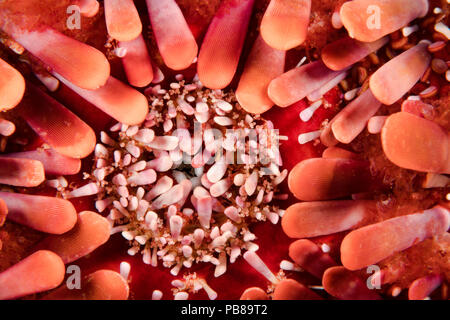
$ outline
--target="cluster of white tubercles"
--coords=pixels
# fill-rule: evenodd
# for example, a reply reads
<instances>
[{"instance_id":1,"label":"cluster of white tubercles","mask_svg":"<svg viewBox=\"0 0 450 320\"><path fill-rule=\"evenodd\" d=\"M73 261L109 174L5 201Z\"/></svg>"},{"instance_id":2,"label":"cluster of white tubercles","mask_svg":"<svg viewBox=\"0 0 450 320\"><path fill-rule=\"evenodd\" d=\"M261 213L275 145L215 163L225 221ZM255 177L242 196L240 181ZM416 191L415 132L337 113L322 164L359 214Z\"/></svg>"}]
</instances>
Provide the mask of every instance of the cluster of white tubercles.
<instances>
[{"instance_id":1,"label":"cluster of white tubercles","mask_svg":"<svg viewBox=\"0 0 450 320\"><path fill-rule=\"evenodd\" d=\"M209 300L214 300L218 297L217 292L212 289L207 283L206 280L197 277L195 273L191 274L188 274L183 277L183 279L177 279L172 281L171 285L175 288L172 289L174 296L175 300L180 300L184 297L188 298L190 292L194 294L203 289L207 293Z\"/></svg>"},{"instance_id":2,"label":"cluster of white tubercles","mask_svg":"<svg viewBox=\"0 0 450 320\"><path fill-rule=\"evenodd\" d=\"M177 275L182 267L190 268L193 263L206 262L214 264L216 277L226 272L228 260L231 264L245 251L256 251L259 247L253 242L257 237L249 231L249 223L268 220L276 225L284 212L271 202L275 199L286 199L287 195L277 193L277 186L287 177L287 170L280 171L281 161L277 142L283 139L274 133L272 122L246 114L237 103L233 94L225 94L219 90L204 89L199 82L185 85L183 80L171 84L169 90L161 89L159 85L149 90L153 94L149 98L151 109L144 123L134 126L116 124L110 129L112 133L102 132L95 150L95 163L91 174L87 175L93 181L69 193L68 197L98 194L96 207L99 212L108 212L107 218L112 222L112 233L121 233L124 238L130 241L129 255L142 253L144 263L156 266L161 259L164 266L171 268L172 275ZM258 141L252 138L255 133L265 138ZM217 138L217 132L224 134Z\"/></svg>"}]
</instances>

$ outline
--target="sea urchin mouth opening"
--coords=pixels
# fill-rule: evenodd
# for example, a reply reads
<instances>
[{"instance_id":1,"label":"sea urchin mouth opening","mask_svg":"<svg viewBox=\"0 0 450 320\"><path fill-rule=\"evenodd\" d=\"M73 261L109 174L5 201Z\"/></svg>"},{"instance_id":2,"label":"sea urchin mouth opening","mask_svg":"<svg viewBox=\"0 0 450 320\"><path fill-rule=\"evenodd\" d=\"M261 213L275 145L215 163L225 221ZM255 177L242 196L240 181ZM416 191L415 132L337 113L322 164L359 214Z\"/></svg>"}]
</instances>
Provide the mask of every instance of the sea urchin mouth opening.
<instances>
[{"instance_id":1,"label":"sea urchin mouth opening","mask_svg":"<svg viewBox=\"0 0 450 320\"><path fill-rule=\"evenodd\" d=\"M228 262L233 263L245 251L256 251L259 247L253 242L257 237L248 229L255 222L268 220L275 225L284 211L271 201L283 195L278 194L278 185L287 177L287 169L280 172L281 160L278 148L279 136L272 123L257 115L247 114L237 102L234 93L207 89L197 80L188 84L178 75L179 82L173 82L167 90L158 85L146 91L150 105L150 111L142 124L133 126L118 123L110 129L111 133L101 132L101 143L96 146L94 164L91 174L87 175L91 181L92 193L98 193L96 207L99 212L105 213L112 226L112 234L120 232L130 245L129 255L142 254L144 263L156 266L161 259L164 267L171 268L171 274L177 275L182 267L190 268L194 263L207 262L214 264L216 278L226 272Z\"/></svg>"}]
</instances>

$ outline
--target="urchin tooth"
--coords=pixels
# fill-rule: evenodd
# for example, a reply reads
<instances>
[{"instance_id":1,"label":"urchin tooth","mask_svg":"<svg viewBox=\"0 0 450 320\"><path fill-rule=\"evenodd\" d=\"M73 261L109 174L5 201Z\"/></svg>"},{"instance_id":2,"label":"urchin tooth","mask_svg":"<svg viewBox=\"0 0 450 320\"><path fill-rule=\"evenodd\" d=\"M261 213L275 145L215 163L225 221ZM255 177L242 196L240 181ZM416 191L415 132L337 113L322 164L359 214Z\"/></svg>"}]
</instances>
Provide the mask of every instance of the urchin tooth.
<instances>
[{"instance_id":1,"label":"urchin tooth","mask_svg":"<svg viewBox=\"0 0 450 320\"><path fill-rule=\"evenodd\" d=\"M430 274L432 275L425 276L417 279L413 281L408 290L408 300L423 300L430 296L431 293L440 286L443 282L443 276L436 274Z\"/></svg>"},{"instance_id":2,"label":"urchin tooth","mask_svg":"<svg viewBox=\"0 0 450 320\"><path fill-rule=\"evenodd\" d=\"M225 116L217 116L213 118L214 122L219 125L222 126L226 127L227 126L233 125L234 123L233 119L230 118Z\"/></svg>"},{"instance_id":3,"label":"urchin tooth","mask_svg":"<svg viewBox=\"0 0 450 320\"><path fill-rule=\"evenodd\" d=\"M215 198L219 197L229 190L228 189L233 185L231 184L233 184L231 180L227 178L226 178L219 181L211 186L210 191L211 195Z\"/></svg>"},{"instance_id":4,"label":"urchin tooth","mask_svg":"<svg viewBox=\"0 0 450 320\"><path fill-rule=\"evenodd\" d=\"M388 36L373 42L363 42L347 37L343 38L331 43L324 47L321 56L324 63L327 67L333 70L342 70L360 61L371 53L376 51L385 45L389 40Z\"/></svg>"},{"instance_id":5,"label":"urchin tooth","mask_svg":"<svg viewBox=\"0 0 450 320\"><path fill-rule=\"evenodd\" d=\"M320 61L316 61L291 70L281 75L270 82L268 89L268 93L271 100L277 105L281 107L286 107L305 98L309 94L319 89L342 73L341 71L334 71L328 68Z\"/></svg>"},{"instance_id":6,"label":"urchin tooth","mask_svg":"<svg viewBox=\"0 0 450 320\"><path fill-rule=\"evenodd\" d=\"M184 187L180 184L176 184L178 185L173 186L170 190L165 193L164 193L154 200L151 204L152 209L157 210L170 205L176 203L182 199L184 195L183 188Z\"/></svg>"},{"instance_id":7,"label":"urchin tooth","mask_svg":"<svg viewBox=\"0 0 450 320\"><path fill-rule=\"evenodd\" d=\"M156 231L158 226L158 215L154 212L149 210L145 216L145 221L151 231Z\"/></svg>"},{"instance_id":8,"label":"urchin tooth","mask_svg":"<svg viewBox=\"0 0 450 320\"><path fill-rule=\"evenodd\" d=\"M271 1L264 14L261 24L261 36L268 45L279 50L289 50L300 45L305 41L309 25L311 9L311 0L271 0Z\"/></svg>"},{"instance_id":9,"label":"urchin tooth","mask_svg":"<svg viewBox=\"0 0 450 320\"><path fill-rule=\"evenodd\" d=\"M152 300L161 300L163 296L163 293L159 290L154 290L152 294Z\"/></svg>"},{"instance_id":10,"label":"urchin tooth","mask_svg":"<svg viewBox=\"0 0 450 320\"><path fill-rule=\"evenodd\" d=\"M223 1L209 27L202 44L199 55L198 62L198 75L202 84L209 88L216 89L222 89L229 85L233 78L236 71L243 46L254 2L254 0L246 0L242 1Z\"/></svg>"},{"instance_id":11,"label":"urchin tooth","mask_svg":"<svg viewBox=\"0 0 450 320\"><path fill-rule=\"evenodd\" d=\"M144 160L142 160L137 162L132 165L131 165L127 168L128 172L138 172L143 170L146 169L147 165L147 162Z\"/></svg>"},{"instance_id":12,"label":"urchin tooth","mask_svg":"<svg viewBox=\"0 0 450 320\"><path fill-rule=\"evenodd\" d=\"M14 123L8 120L0 118L0 135L7 137L13 135L16 129L16 128Z\"/></svg>"},{"instance_id":13,"label":"urchin tooth","mask_svg":"<svg viewBox=\"0 0 450 320\"><path fill-rule=\"evenodd\" d=\"M169 224L172 238L177 240L181 232L183 225L183 220L180 216L176 215L170 217Z\"/></svg>"},{"instance_id":14,"label":"urchin tooth","mask_svg":"<svg viewBox=\"0 0 450 320\"><path fill-rule=\"evenodd\" d=\"M205 232L201 229L196 229L193 234L193 239L195 247L196 248L197 248L201 245L203 241L205 236Z\"/></svg>"},{"instance_id":15,"label":"urchin tooth","mask_svg":"<svg viewBox=\"0 0 450 320\"><path fill-rule=\"evenodd\" d=\"M246 192L248 196L252 196L256 190L257 184L258 186L258 181L259 175L257 171L253 171L251 175L247 178L245 183L244 186Z\"/></svg>"},{"instance_id":16,"label":"urchin tooth","mask_svg":"<svg viewBox=\"0 0 450 320\"><path fill-rule=\"evenodd\" d=\"M227 113L232 111L233 109L233 105L228 102L220 99L215 102L215 106L216 106L221 110Z\"/></svg>"},{"instance_id":17,"label":"urchin tooth","mask_svg":"<svg viewBox=\"0 0 450 320\"><path fill-rule=\"evenodd\" d=\"M170 68L176 70L183 70L190 66L193 62L198 52L198 47L195 39L187 24L182 12L177 4L174 0L163 1L157 0L147 0L148 11L153 30L160 53L166 65Z\"/></svg>"},{"instance_id":18,"label":"urchin tooth","mask_svg":"<svg viewBox=\"0 0 450 320\"><path fill-rule=\"evenodd\" d=\"M132 0L105 0L104 5L105 17L108 34L113 38L119 41L130 41L135 39L142 33L142 24L137 10Z\"/></svg>"},{"instance_id":19,"label":"urchin tooth","mask_svg":"<svg viewBox=\"0 0 450 320\"><path fill-rule=\"evenodd\" d=\"M43 232L54 234L61 234L70 230L75 224L77 219L77 215L74 207L69 201L52 197L4 192L0 192L0 197L6 204L8 208L8 219L36 230Z\"/></svg>"},{"instance_id":20,"label":"urchin tooth","mask_svg":"<svg viewBox=\"0 0 450 320\"><path fill-rule=\"evenodd\" d=\"M0 79L0 111L8 110L14 108L21 100L24 94L25 90L25 81L22 75L14 68L4 61L5 60L0 59L0 73L2 76Z\"/></svg>"},{"instance_id":21,"label":"urchin tooth","mask_svg":"<svg viewBox=\"0 0 450 320\"><path fill-rule=\"evenodd\" d=\"M173 184L173 181L170 177L166 176L162 176L156 183L152 188L144 197L145 200L150 201L157 197L158 196L168 191L172 188Z\"/></svg>"},{"instance_id":22,"label":"urchin tooth","mask_svg":"<svg viewBox=\"0 0 450 320\"><path fill-rule=\"evenodd\" d=\"M236 259L240 256L242 252L241 253L241 248L237 246L233 246L231 249L230 256L230 263L232 263L236 262Z\"/></svg>"},{"instance_id":23,"label":"urchin tooth","mask_svg":"<svg viewBox=\"0 0 450 320\"><path fill-rule=\"evenodd\" d=\"M202 101L195 103L195 109L198 113L202 113L207 112L209 111L209 107L207 103Z\"/></svg>"},{"instance_id":24,"label":"urchin tooth","mask_svg":"<svg viewBox=\"0 0 450 320\"><path fill-rule=\"evenodd\" d=\"M137 203L136 214L138 220L144 220L144 218L145 214L150 206L149 202L145 200L137 200L137 198L135 197L131 199L136 199L138 204ZM134 209L129 207L129 210L133 210Z\"/></svg>"},{"instance_id":25,"label":"urchin tooth","mask_svg":"<svg viewBox=\"0 0 450 320\"><path fill-rule=\"evenodd\" d=\"M209 170L207 172L207 177L210 182L215 183L222 179L226 172L228 167L227 163L222 159L211 166Z\"/></svg>"},{"instance_id":26,"label":"urchin tooth","mask_svg":"<svg viewBox=\"0 0 450 320\"><path fill-rule=\"evenodd\" d=\"M341 259L344 266L348 269L353 270L357 270L378 262L390 256L395 253L406 249L426 239L446 232L450 226L450 211L441 206L436 206L421 213L411 214L390 219L358 229L349 233L342 242L341 247Z\"/></svg>"},{"instance_id":27,"label":"urchin tooth","mask_svg":"<svg viewBox=\"0 0 450 320\"><path fill-rule=\"evenodd\" d=\"M236 223L240 223L241 222L241 218L239 215L238 210L236 207L230 206L225 209L224 214L230 219L236 222Z\"/></svg>"},{"instance_id":28,"label":"urchin tooth","mask_svg":"<svg viewBox=\"0 0 450 320\"><path fill-rule=\"evenodd\" d=\"M352 194L369 191L376 187L374 179L371 174L368 162L348 159L325 159L318 158L305 160L296 165L291 171L288 178L288 182L289 188L298 199L304 201L327 200L341 198Z\"/></svg>"},{"instance_id":29,"label":"urchin tooth","mask_svg":"<svg viewBox=\"0 0 450 320\"><path fill-rule=\"evenodd\" d=\"M206 189L201 186L197 186L199 187L195 187L193 191L193 194L197 199L202 197L206 197L210 196L210 193Z\"/></svg>"},{"instance_id":30,"label":"urchin tooth","mask_svg":"<svg viewBox=\"0 0 450 320\"><path fill-rule=\"evenodd\" d=\"M289 271L293 271L300 272L304 271L303 269L294 263L288 260L282 260L280 263L280 269L282 270Z\"/></svg>"},{"instance_id":31,"label":"urchin tooth","mask_svg":"<svg viewBox=\"0 0 450 320\"><path fill-rule=\"evenodd\" d=\"M127 209L130 211L136 211L136 215L138 218L141 217L141 214L138 214L137 210L139 203L137 197L128 195L130 196L129 197Z\"/></svg>"},{"instance_id":32,"label":"urchin tooth","mask_svg":"<svg viewBox=\"0 0 450 320\"><path fill-rule=\"evenodd\" d=\"M243 256L246 261L257 271L261 274L268 280L272 283L274 284L278 283L278 279L276 277L272 272L256 253L252 251L246 251Z\"/></svg>"},{"instance_id":33,"label":"urchin tooth","mask_svg":"<svg viewBox=\"0 0 450 320\"><path fill-rule=\"evenodd\" d=\"M275 290L273 294L273 300L321 300L324 299L313 291L302 284L292 279L283 279L276 285Z\"/></svg>"},{"instance_id":34,"label":"urchin tooth","mask_svg":"<svg viewBox=\"0 0 450 320\"><path fill-rule=\"evenodd\" d=\"M204 279L199 279L198 281L200 282L201 286L205 291L207 293L208 297L210 300L214 300L216 299L218 295L207 283Z\"/></svg>"},{"instance_id":35,"label":"urchin tooth","mask_svg":"<svg viewBox=\"0 0 450 320\"><path fill-rule=\"evenodd\" d=\"M331 126L335 138L342 143L348 144L354 140L364 129L369 120L378 110L381 106L381 103L375 98L370 89L368 89L339 112L335 117Z\"/></svg>"},{"instance_id":36,"label":"urchin tooth","mask_svg":"<svg viewBox=\"0 0 450 320\"><path fill-rule=\"evenodd\" d=\"M90 274L83 279L80 285L81 289L71 289L66 285L61 286L49 294L43 297L42 300L127 300L129 295L129 289L127 281L118 273L110 270L99 270Z\"/></svg>"},{"instance_id":37,"label":"urchin tooth","mask_svg":"<svg viewBox=\"0 0 450 320\"><path fill-rule=\"evenodd\" d=\"M141 153L141 149L137 146L136 146L134 141L127 143L127 144L125 148L129 155L136 159L140 157ZM127 154L126 156L128 156Z\"/></svg>"},{"instance_id":38,"label":"urchin tooth","mask_svg":"<svg viewBox=\"0 0 450 320\"><path fill-rule=\"evenodd\" d=\"M50 290L58 286L64 280L65 270L64 264L59 256L51 251L41 250L32 254L8 269L0 273L0 300L13 299L32 294Z\"/></svg>"},{"instance_id":39,"label":"urchin tooth","mask_svg":"<svg viewBox=\"0 0 450 320\"><path fill-rule=\"evenodd\" d=\"M176 205L178 205L178 207L183 207L193 187L193 182L192 184L191 180L186 179L182 181L181 180L180 184L182 187L182 196L180 200L176 202Z\"/></svg>"},{"instance_id":40,"label":"urchin tooth","mask_svg":"<svg viewBox=\"0 0 450 320\"><path fill-rule=\"evenodd\" d=\"M210 196L202 196L204 197L197 198L197 202L196 206L198 214L198 217L199 221L203 228L208 229L210 228L211 217L212 213L212 200Z\"/></svg>"},{"instance_id":41,"label":"urchin tooth","mask_svg":"<svg viewBox=\"0 0 450 320\"><path fill-rule=\"evenodd\" d=\"M132 137L136 140L145 144L151 143L155 137L155 134L153 130L152 129L144 128L144 129L137 130L139 131Z\"/></svg>"},{"instance_id":42,"label":"urchin tooth","mask_svg":"<svg viewBox=\"0 0 450 320\"><path fill-rule=\"evenodd\" d=\"M126 281L128 280L130 276L131 266L128 262L122 261L124 262L121 262L119 267L120 271L120 276Z\"/></svg>"},{"instance_id":43,"label":"urchin tooth","mask_svg":"<svg viewBox=\"0 0 450 320\"><path fill-rule=\"evenodd\" d=\"M61 75L70 82L77 86L85 89L94 90L104 85L110 74L110 66L108 61L104 55L98 50L90 46L69 37L51 28L44 26L36 30L28 31L24 25L17 24L18 19L15 19L15 23L6 23L11 20L6 16L3 23L0 27L2 29L23 46L32 54L38 58L55 72ZM0 15L7 15L4 11ZM27 21L25 19L20 21Z\"/></svg>"},{"instance_id":44,"label":"urchin tooth","mask_svg":"<svg viewBox=\"0 0 450 320\"><path fill-rule=\"evenodd\" d=\"M86 100L116 120L124 124L131 125L139 124L143 122L148 112L148 102L145 96L138 91L118 80L112 77L107 78L105 85L95 90L87 90L76 86L68 81L60 75L55 73L54 75L62 82L72 90Z\"/></svg>"},{"instance_id":45,"label":"urchin tooth","mask_svg":"<svg viewBox=\"0 0 450 320\"><path fill-rule=\"evenodd\" d=\"M110 205L111 205L113 200L111 198L107 198L107 199L98 200L95 202L95 206L98 212L102 212Z\"/></svg>"},{"instance_id":46,"label":"urchin tooth","mask_svg":"<svg viewBox=\"0 0 450 320\"><path fill-rule=\"evenodd\" d=\"M179 292L175 294L174 295L174 300L188 300L189 296L190 295L186 292Z\"/></svg>"},{"instance_id":47,"label":"urchin tooth","mask_svg":"<svg viewBox=\"0 0 450 320\"><path fill-rule=\"evenodd\" d=\"M318 100L302 111L300 113L300 118L303 122L307 122L312 118L314 114L317 110L319 108L323 105L323 100L319 98L321 100Z\"/></svg>"},{"instance_id":48,"label":"urchin tooth","mask_svg":"<svg viewBox=\"0 0 450 320\"><path fill-rule=\"evenodd\" d=\"M262 113L268 110L273 106L273 101L268 97L267 88L270 82L275 78L279 76L283 73L285 64L285 51L281 51L273 48L266 44L262 38L258 37L254 44L252 49L248 57L236 91L236 98L242 107L248 112L258 114Z\"/></svg>"},{"instance_id":49,"label":"urchin tooth","mask_svg":"<svg viewBox=\"0 0 450 320\"><path fill-rule=\"evenodd\" d=\"M98 1L96 0L73 0L72 3L80 8L80 13L84 16L89 18L94 16L98 13L99 9L100 6Z\"/></svg>"},{"instance_id":50,"label":"urchin tooth","mask_svg":"<svg viewBox=\"0 0 450 320\"><path fill-rule=\"evenodd\" d=\"M125 57L122 58L122 62L128 81L132 86L139 87L145 87L151 83L154 77L152 63L145 41L142 35L139 35L136 39L129 41L120 41L119 44L120 48L126 49L127 53Z\"/></svg>"},{"instance_id":51,"label":"urchin tooth","mask_svg":"<svg viewBox=\"0 0 450 320\"><path fill-rule=\"evenodd\" d=\"M216 266L214 273L214 275L216 278L222 275L226 272L227 268L227 261L226 254L227 253L223 252L219 255L219 262ZM214 241L216 241L216 238L211 244L214 248ZM224 238L224 242L226 242L226 238ZM222 236L218 238L222 238L224 236ZM213 296L217 297L217 294Z\"/></svg>"},{"instance_id":52,"label":"urchin tooth","mask_svg":"<svg viewBox=\"0 0 450 320\"><path fill-rule=\"evenodd\" d=\"M0 157L0 183L15 186L30 187L34 187L40 185L45 179L44 167L40 161L28 159L12 158L4 158Z\"/></svg>"},{"instance_id":53,"label":"urchin tooth","mask_svg":"<svg viewBox=\"0 0 450 320\"><path fill-rule=\"evenodd\" d=\"M154 183L156 181L157 177L155 170L151 169L146 169L148 170L141 171L137 173L135 173L127 179L127 181L130 185L134 185L138 186L147 185Z\"/></svg>"},{"instance_id":54,"label":"urchin tooth","mask_svg":"<svg viewBox=\"0 0 450 320\"><path fill-rule=\"evenodd\" d=\"M66 108L54 99L30 83L27 83L27 94L23 102L17 110L20 115L37 134L56 151L61 154L73 158L83 158L89 155L94 149L96 139L94 131L87 124Z\"/></svg>"},{"instance_id":55,"label":"urchin tooth","mask_svg":"<svg viewBox=\"0 0 450 320\"><path fill-rule=\"evenodd\" d=\"M427 50L429 43L425 42L422 42L417 45L397 56L385 64L374 73L370 79L370 88L377 99L384 104L391 105L403 97L419 80L423 75L431 62L431 57Z\"/></svg>"},{"instance_id":56,"label":"urchin tooth","mask_svg":"<svg viewBox=\"0 0 450 320\"><path fill-rule=\"evenodd\" d=\"M313 131L300 134L298 137L298 143L302 145L313 141L320 137L321 139L322 131L318 130L317 131Z\"/></svg>"},{"instance_id":57,"label":"urchin tooth","mask_svg":"<svg viewBox=\"0 0 450 320\"><path fill-rule=\"evenodd\" d=\"M202 170L201 174L199 176L200 178L203 174L203 169L205 165L208 161L210 159L211 155L207 150L202 151L204 152L199 152L192 158L191 165L194 169L195 170Z\"/></svg>"},{"instance_id":58,"label":"urchin tooth","mask_svg":"<svg viewBox=\"0 0 450 320\"><path fill-rule=\"evenodd\" d=\"M337 298L345 300L377 300L381 299L375 290L369 289L367 285L355 274L341 266L328 268L325 272L322 281L323 286L327 293Z\"/></svg>"},{"instance_id":59,"label":"urchin tooth","mask_svg":"<svg viewBox=\"0 0 450 320\"><path fill-rule=\"evenodd\" d=\"M399 112L388 117L381 132L381 139L384 153L389 160L398 166L404 168L422 172L441 173L450 173L450 135L436 123L406 112Z\"/></svg>"},{"instance_id":60,"label":"urchin tooth","mask_svg":"<svg viewBox=\"0 0 450 320\"><path fill-rule=\"evenodd\" d=\"M179 142L179 138L175 136L157 136L149 143L146 144L151 148L159 150L171 151L175 150L178 146Z\"/></svg>"},{"instance_id":61,"label":"urchin tooth","mask_svg":"<svg viewBox=\"0 0 450 320\"><path fill-rule=\"evenodd\" d=\"M241 173L239 173L235 175L233 179L234 184L239 187L243 185L244 185L245 181L245 175Z\"/></svg>"},{"instance_id":62,"label":"urchin tooth","mask_svg":"<svg viewBox=\"0 0 450 320\"><path fill-rule=\"evenodd\" d=\"M73 190L68 194L66 195L66 199L82 197L94 195L99 193L100 192L100 188L99 187L96 183L92 182Z\"/></svg>"},{"instance_id":63,"label":"urchin tooth","mask_svg":"<svg viewBox=\"0 0 450 320\"><path fill-rule=\"evenodd\" d=\"M169 155L164 155L152 160L147 162L147 168L151 168L159 172L165 172L171 169L173 165L173 162Z\"/></svg>"},{"instance_id":64,"label":"urchin tooth","mask_svg":"<svg viewBox=\"0 0 450 320\"><path fill-rule=\"evenodd\" d=\"M74 228L67 232L61 235L52 235L47 237L38 244L38 248L40 248L52 251L56 253L61 257L65 264L72 262L90 253L106 242L110 236L111 226L107 219L96 213L89 211L84 211L78 214L78 221Z\"/></svg>"},{"instance_id":65,"label":"urchin tooth","mask_svg":"<svg viewBox=\"0 0 450 320\"><path fill-rule=\"evenodd\" d=\"M191 256L193 252L193 251L192 247L188 245L184 245L182 248L182 251L185 258L187 258L191 257Z\"/></svg>"},{"instance_id":66,"label":"urchin tooth","mask_svg":"<svg viewBox=\"0 0 450 320\"><path fill-rule=\"evenodd\" d=\"M411 2L410 0L393 0L389 1L379 0L358 0L356 1L349 1L343 4L340 11L340 17L343 24L349 33L351 37L361 41L368 42L375 41L403 27L416 18L423 17L427 14L429 5L427 0L420 0Z\"/></svg>"},{"instance_id":67,"label":"urchin tooth","mask_svg":"<svg viewBox=\"0 0 450 320\"><path fill-rule=\"evenodd\" d=\"M65 175L71 175L76 174L80 171L81 167L81 161L78 159L68 157L60 154L52 149L37 149L33 151L28 151L13 153L2 155L2 157L14 158L29 159L40 161L44 167L45 174L62 176Z\"/></svg>"},{"instance_id":68,"label":"urchin tooth","mask_svg":"<svg viewBox=\"0 0 450 320\"><path fill-rule=\"evenodd\" d=\"M196 110L187 102L185 101L183 97L179 97L177 100L177 103L181 110L185 115L190 116L194 114Z\"/></svg>"},{"instance_id":69,"label":"urchin tooth","mask_svg":"<svg viewBox=\"0 0 450 320\"><path fill-rule=\"evenodd\" d=\"M316 277L322 279L323 274L325 270L329 268L337 265L335 261L327 254L322 251L320 247L313 242L309 240L305 239L301 239L294 242L289 246L289 255L292 260L299 266Z\"/></svg>"},{"instance_id":70,"label":"urchin tooth","mask_svg":"<svg viewBox=\"0 0 450 320\"><path fill-rule=\"evenodd\" d=\"M240 298L240 300L269 300L269 296L267 294L263 289L256 287L253 287L246 289L243 293Z\"/></svg>"},{"instance_id":71,"label":"urchin tooth","mask_svg":"<svg viewBox=\"0 0 450 320\"><path fill-rule=\"evenodd\" d=\"M112 178L112 183L118 186L126 186L128 183L126 177L121 173L120 173L116 175Z\"/></svg>"}]
</instances>

